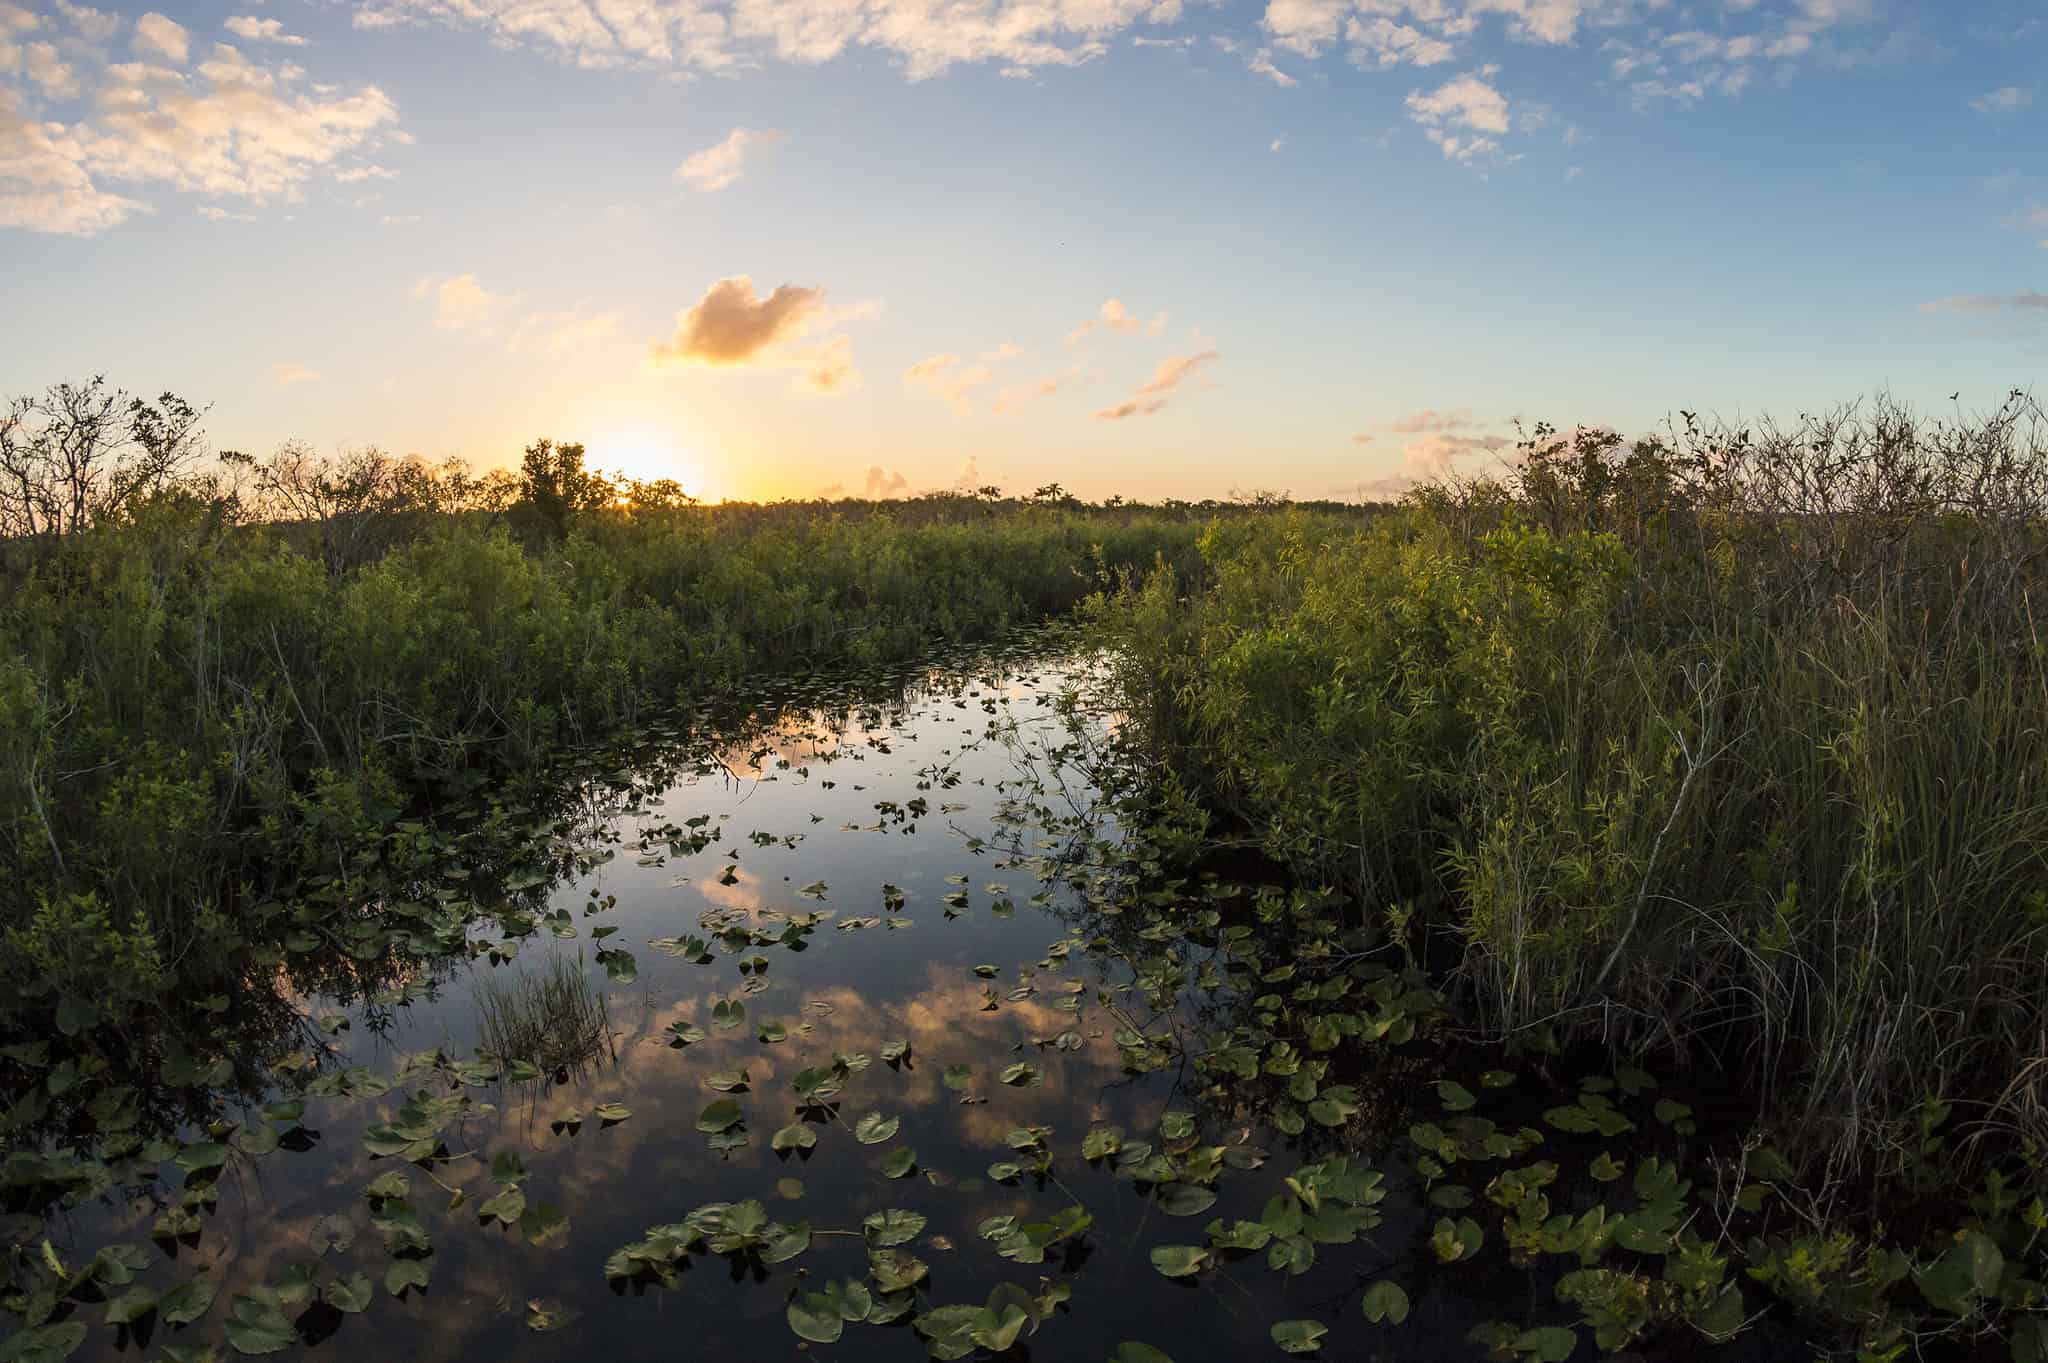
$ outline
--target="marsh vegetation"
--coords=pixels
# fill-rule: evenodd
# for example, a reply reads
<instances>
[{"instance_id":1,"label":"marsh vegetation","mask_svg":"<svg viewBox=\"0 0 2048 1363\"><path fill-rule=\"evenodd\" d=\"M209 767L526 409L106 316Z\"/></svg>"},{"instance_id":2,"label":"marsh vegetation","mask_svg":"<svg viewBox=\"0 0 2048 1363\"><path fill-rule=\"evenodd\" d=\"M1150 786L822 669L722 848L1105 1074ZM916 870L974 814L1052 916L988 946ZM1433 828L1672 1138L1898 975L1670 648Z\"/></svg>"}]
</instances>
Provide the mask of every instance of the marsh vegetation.
<instances>
[{"instance_id":1,"label":"marsh vegetation","mask_svg":"<svg viewBox=\"0 0 2048 1363\"><path fill-rule=\"evenodd\" d=\"M87 412L119 499L26 497L10 526L0 626L0 872L4 872L0 1360L344 1351L569 1358L671 1346L678 1307L704 1356L1075 1357L1138 1363L1274 1353L1415 1359L2048 1357L2041 1044L2048 889L2048 667L2033 607L2048 566L2048 451L2025 399L1963 426L1919 421L1882 403L1774 431L1682 426L1662 442L1536 429L1503 480L1422 488L1396 506L1086 506L1061 493L723 508L587 472L577 447L537 442L517 478L364 457L202 461L182 404L122 405L85 388L15 411L6 464L56 487L50 433Z\"/></svg>"}]
</instances>

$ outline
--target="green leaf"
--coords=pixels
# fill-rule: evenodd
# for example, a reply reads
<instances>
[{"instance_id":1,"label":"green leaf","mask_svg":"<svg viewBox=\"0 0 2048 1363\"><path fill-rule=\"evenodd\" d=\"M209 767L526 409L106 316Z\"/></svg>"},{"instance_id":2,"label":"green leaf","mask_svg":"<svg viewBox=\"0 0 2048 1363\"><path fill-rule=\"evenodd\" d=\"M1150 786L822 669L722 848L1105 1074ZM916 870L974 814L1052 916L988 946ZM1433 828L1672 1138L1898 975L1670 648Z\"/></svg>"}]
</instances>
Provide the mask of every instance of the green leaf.
<instances>
[{"instance_id":1,"label":"green leaf","mask_svg":"<svg viewBox=\"0 0 2048 1363\"><path fill-rule=\"evenodd\" d=\"M888 1209L867 1215L862 1222L864 1235L870 1245L878 1247L892 1247L908 1243L922 1233L927 1223L925 1217L917 1213L899 1209Z\"/></svg>"},{"instance_id":2,"label":"green leaf","mask_svg":"<svg viewBox=\"0 0 2048 1363\"><path fill-rule=\"evenodd\" d=\"M862 1144L876 1144L884 1142L896 1135L900 1125L900 1119L893 1117L885 1117L878 1111L872 1111L861 1118L854 1127L854 1135Z\"/></svg>"},{"instance_id":3,"label":"green leaf","mask_svg":"<svg viewBox=\"0 0 2048 1363\"><path fill-rule=\"evenodd\" d=\"M881 1169L885 1177L896 1179L907 1177L917 1169L917 1159L915 1150L908 1146L896 1148L884 1161Z\"/></svg>"},{"instance_id":4,"label":"green leaf","mask_svg":"<svg viewBox=\"0 0 2048 1363\"><path fill-rule=\"evenodd\" d=\"M1456 1112L1469 1110L1476 1104L1477 1098L1467 1089L1454 1081L1442 1080L1436 1086L1441 1104L1447 1110Z\"/></svg>"},{"instance_id":5,"label":"green leaf","mask_svg":"<svg viewBox=\"0 0 2048 1363\"><path fill-rule=\"evenodd\" d=\"M394 1259L384 1274L384 1287L391 1296L402 1296L407 1289L424 1290L428 1284L430 1269L427 1259Z\"/></svg>"},{"instance_id":6,"label":"green leaf","mask_svg":"<svg viewBox=\"0 0 2048 1363\"><path fill-rule=\"evenodd\" d=\"M166 1324L175 1325L189 1324L203 1317L211 1307L216 1297L217 1285L209 1279L195 1277L165 1293L158 1305L159 1318Z\"/></svg>"},{"instance_id":7,"label":"green leaf","mask_svg":"<svg viewBox=\"0 0 2048 1363\"><path fill-rule=\"evenodd\" d=\"M1199 1271L1208 1262L1209 1254L1205 1248L1187 1245L1162 1245L1150 1250L1150 1260L1158 1273L1170 1278L1188 1277Z\"/></svg>"},{"instance_id":8,"label":"green leaf","mask_svg":"<svg viewBox=\"0 0 2048 1363\"><path fill-rule=\"evenodd\" d=\"M963 1091L971 1085L973 1073L972 1067L965 1064L954 1064L946 1067L942 1076L945 1086L955 1091Z\"/></svg>"},{"instance_id":9,"label":"green leaf","mask_svg":"<svg viewBox=\"0 0 2048 1363\"><path fill-rule=\"evenodd\" d=\"M226 1334L235 1352L251 1355L261 1355L279 1352L297 1343L296 1332L274 1302L251 1296L237 1296L232 1299Z\"/></svg>"},{"instance_id":10,"label":"green leaf","mask_svg":"<svg viewBox=\"0 0 2048 1363\"><path fill-rule=\"evenodd\" d=\"M60 1363L78 1349L88 1335L88 1327L82 1322L73 1320L61 1323L20 1330L0 1342L0 1363Z\"/></svg>"},{"instance_id":11,"label":"green leaf","mask_svg":"<svg viewBox=\"0 0 2048 1363\"><path fill-rule=\"evenodd\" d=\"M799 1121L778 1129L771 1138L771 1148L778 1153L793 1150L808 1150L815 1146L818 1138L814 1129L809 1125Z\"/></svg>"},{"instance_id":12,"label":"green leaf","mask_svg":"<svg viewBox=\"0 0 2048 1363\"><path fill-rule=\"evenodd\" d=\"M923 1261L900 1249L878 1248L870 1251L870 1267L877 1286L885 1293L910 1289L927 1277L929 1269Z\"/></svg>"},{"instance_id":13,"label":"green leaf","mask_svg":"<svg viewBox=\"0 0 2048 1363\"><path fill-rule=\"evenodd\" d=\"M104 1323L109 1326L131 1325L155 1312L159 1305L159 1298L155 1290L145 1286L136 1286L109 1301L104 1311Z\"/></svg>"},{"instance_id":14,"label":"green leaf","mask_svg":"<svg viewBox=\"0 0 2048 1363\"><path fill-rule=\"evenodd\" d=\"M625 1121L633 1115L631 1109L622 1104L612 1102L596 1105L592 1113L604 1123L613 1124Z\"/></svg>"},{"instance_id":15,"label":"green leaf","mask_svg":"<svg viewBox=\"0 0 2048 1363\"><path fill-rule=\"evenodd\" d=\"M1109 1363L1173 1363L1172 1359L1164 1352L1144 1343L1133 1341L1124 1341L1119 1344L1114 1354L1109 1358Z\"/></svg>"},{"instance_id":16,"label":"green leaf","mask_svg":"<svg viewBox=\"0 0 2048 1363\"><path fill-rule=\"evenodd\" d=\"M566 1214L552 1204L543 1203L536 1206L529 1206L519 1219L519 1228L529 1243L538 1246L552 1246L565 1238L569 1229L569 1220Z\"/></svg>"},{"instance_id":17,"label":"green leaf","mask_svg":"<svg viewBox=\"0 0 2048 1363\"><path fill-rule=\"evenodd\" d=\"M1527 1354L1537 1363L1566 1363L1578 1345L1576 1332L1570 1328L1558 1326L1545 1326L1523 1331L1516 1339L1513 1346L1517 1353Z\"/></svg>"},{"instance_id":18,"label":"green leaf","mask_svg":"<svg viewBox=\"0 0 2048 1363\"><path fill-rule=\"evenodd\" d=\"M342 1313L357 1314L367 1310L374 1295L374 1287L368 1275L359 1271L345 1278L339 1278L327 1284L322 1293L323 1301Z\"/></svg>"},{"instance_id":19,"label":"green leaf","mask_svg":"<svg viewBox=\"0 0 2048 1363\"><path fill-rule=\"evenodd\" d=\"M1285 1352L1292 1354L1305 1354L1317 1352L1320 1348L1322 1338L1328 1333L1327 1327L1317 1321L1309 1319L1281 1320L1270 1327L1270 1334L1275 1344Z\"/></svg>"},{"instance_id":20,"label":"green leaf","mask_svg":"<svg viewBox=\"0 0 2048 1363\"><path fill-rule=\"evenodd\" d=\"M1410 1302L1405 1290L1396 1283L1384 1279L1376 1282L1365 1292L1362 1302L1362 1309L1366 1319L1375 1323L1388 1322L1397 1325L1403 1322L1409 1314Z\"/></svg>"},{"instance_id":21,"label":"green leaf","mask_svg":"<svg viewBox=\"0 0 2048 1363\"><path fill-rule=\"evenodd\" d=\"M743 1115L741 1105L733 1099L721 1099L711 1103L703 1109L697 1121L697 1128L702 1132L717 1133L727 1131L741 1122Z\"/></svg>"},{"instance_id":22,"label":"green leaf","mask_svg":"<svg viewBox=\"0 0 2048 1363\"><path fill-rule=\"evenodd\" d=\"M830 1344L838 1341L843 1334L845 1322L834 1300L820 1292L805 1292L790 1301L786 1314L791 1329L798 1337L813 1342Z\"/></svg>"},{"instance_id":23,"label":"green leaf","mask_svg":"<svg viewBox=\"0 0 2048 1363\"><path fill-rule=\"evenodd\" d=\"M188 1175L219 1168L225 1163L228 1155L227 1147L219 1142L205 1141L186 1146L179 1151L174 1160L175 1164Z\"/></svg>"},{"instance_id":24,"label":"green leaf","mask_svg":"<svg viewBox=\"0 0 2048 1363\"><path fill-rule=\"evenodd\" d=\"M1194 1216L1207 1210L1217 1201L1217 1195L1212 1189L1198 1185L1185 1183L1167 1183L1157 1189L1156 1197L1161 1210L1172 1216Z\"/></svg>"},{"instance_id":25,"label":"green leaf","mask_svg":"<svg viewBox=\"0 0 2048 1363\"><path fill-rule=\"evenodd\" d=\"M1012 1086L1032 1086L1041 1082L1042 1076L1038 1068L1027 1062L1016 1062L1004 1068L998 1076L1002 1083Z\"/></svg>"}]
</instances>

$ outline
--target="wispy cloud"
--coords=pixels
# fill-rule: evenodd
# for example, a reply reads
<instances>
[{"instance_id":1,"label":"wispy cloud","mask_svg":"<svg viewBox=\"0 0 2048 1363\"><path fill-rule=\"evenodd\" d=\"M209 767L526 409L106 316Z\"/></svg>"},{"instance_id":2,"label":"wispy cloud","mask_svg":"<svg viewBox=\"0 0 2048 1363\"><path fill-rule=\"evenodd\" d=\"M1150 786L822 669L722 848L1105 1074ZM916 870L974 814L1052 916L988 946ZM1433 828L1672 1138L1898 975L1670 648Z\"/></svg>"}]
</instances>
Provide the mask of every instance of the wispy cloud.
<instances>
[{"instance_id":1,"label":"wispy cloud","mask_svg":"<svg viewBox=\"0 0 2048 1363\"><path fill-rule=\"evenodd\" d=\"M413 287L414 297L431 298L434 303L433 324L444 330L476 330L488 335L493 332L495 322L502 318L517 299L514 295L494 293L483 286L473 272L454 276L421 278Z\"/></svg>"},{"instance_id":2,"label":"wispy cloud","mask_svg":"<svg viewBox=\"0 0 2048 1363\"><path fill-rule=\"evenodd\" d=\"M1952 296L1920 304L1920 311L1928 313L1990 313L2005 310L2025 311L2048 310L2048 293L2033 291L2023 291L2005 295L1972 294Z\"/></svg>"},{"instance_id":3,"label":"wispy cloud","mask_svg":"<svg viewBox=\"0 0 2048 1363\"><path fill-rule=\"evenodd\" d=\"M1121 334L1142 333L1153 338L1163 334L1169 318L1168 312L1161 311L1148 321L1133 314L1119 298L1110 298L1102 304L1096 316L1081 323L1068 333L1066 339L1068 343L1076 343L1097 330Z\"/></svg>"},{"instance_id":4,"label":"wispy cloud","mask_svg":"<svg viewBox=\"0 0 2048 1363\"><path fill-rule=\"evenodd\" d=\"M274 381L280 386L289 386L318 379L319 375L314 371L298 363L280 362L271 366L271 374Z\"/></svg>"},{"instance_id":5,"label":"wispy cloud","mask_svg":"<svg viewBox=\"0 0 2048 1363\"><path fill-rule=\"evenodd\" d=\"M1471 409L1460 408L1453 410L1424 409L1404 416L1389 424L1388 429L1396 434L1411 434L1448 431L1468 428L1475 424Z\"/></svg>"},{"instance_id":6,"label":"wispy cloud","mask_svg":"<svg viewBox=\"0 0 2048 1363\"><path fill-rule=\"evenodd\" d=\"M2034 99L2033 91L2016 86L2007 85L1968 100L1970 107L1980 113L1993 116L2017 114L2030 107Z\"/></svg>"},{"instance_id":7,"label":"wispy cloud","mask_svg":"<svg viewBox=\"0 0 2048 1363\"><path fill-rule=\"evenodd\" d=\"M298 47L307 45L307 38L285 32L282 22L274 18L262 18L254 16L242 15L231 17L225 21L224 26L229 32L248 41L269 43L285 46Z\"/></svg>"},{"instance_id":8,"label":"wispy cloud","mask_svg":"<svg viewBox=\"0 0 2048 1363\"><path fill-rule=\"evenodd\" d=\"M1112 421L1156 413L1164 408L1172 391L1196 371L1215 362L1219 357L1217 350L1211 349L1185 355L1167 357L1158 364L1151 378L1139 386L1130 400L1096 411L1095 419Z\"/></svg>"},{"instance_id":9,"label":"wispy cloud","mask_svg":"<svg viewBox=\"0 0 2048 1363\"><path fill-rule=\"evenodd\" d=\"M781 141L786 135L778 130L755 130L735 128L721 142L691 154L675 169L674 178L702 192L715 192L730 186L741 178L751 149Z\"/></svg>"}]
</instances>

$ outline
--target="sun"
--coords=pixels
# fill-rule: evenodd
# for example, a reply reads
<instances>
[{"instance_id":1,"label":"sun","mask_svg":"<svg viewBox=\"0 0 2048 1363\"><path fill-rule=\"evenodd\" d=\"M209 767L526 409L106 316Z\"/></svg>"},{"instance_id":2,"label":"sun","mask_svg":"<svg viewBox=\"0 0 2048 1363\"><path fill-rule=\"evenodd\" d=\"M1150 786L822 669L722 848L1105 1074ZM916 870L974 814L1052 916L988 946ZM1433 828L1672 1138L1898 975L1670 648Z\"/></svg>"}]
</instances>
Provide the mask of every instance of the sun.
<instances>
[{"instance_id":1,"label":"sun","mask_svg":"<svg viewBox=\"0 0 2048 1363\"><path fill-rule=\"evenodd\" d=\"M653 428L627 428L588 442L587 466L628 479L647 482L673 478L688 494L708 502L705 472L700 460L684 447L674 432Z\"/></svg>"}]
</instances>

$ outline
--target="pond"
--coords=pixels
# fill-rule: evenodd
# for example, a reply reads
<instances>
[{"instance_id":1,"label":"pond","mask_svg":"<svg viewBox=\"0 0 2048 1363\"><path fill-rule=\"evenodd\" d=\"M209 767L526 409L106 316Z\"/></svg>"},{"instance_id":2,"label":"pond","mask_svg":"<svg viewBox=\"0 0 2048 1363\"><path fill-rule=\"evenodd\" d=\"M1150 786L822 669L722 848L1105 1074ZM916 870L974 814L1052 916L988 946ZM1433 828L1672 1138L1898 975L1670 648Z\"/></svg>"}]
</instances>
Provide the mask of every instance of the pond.
<instances>
[{"instance_id":1,"label":"pond","mask_svg":"<svg viewBox=\"0 0 2048 1363\"><path fill-rule=\"evenodd\" d=\"M280 1001L235 1067L245 1103L171 1144L144 1144L118 1182L16 1237L32 1249L43 1234L68 1272L100 1250L100 1298L52 1318L88 1327L78 1358L286 1352L353 1358L966 1357L1204 1361L1314 1351L1341 1358L1471 1359L1490 1341L1503 1357L1593 1357L1599 1312L1630 1318L1588 1278L1566 1306L1556 1284L1618 1244L1654 1256L1699 1212L1679 1174L1690 1112L1645 1075L1539 1077L1492 1056L1468 1062L1426 1038L1433 997L1416 977L1345 942L1340 925L1294 950L1290 932L1328 907L1275 888L1166 878L1090 785L1084 759L1115 727L1092 696L1093 663L1029 641L887 683L778 686L708 743L677 738L566 783L552 805L498 811L527 823L533 862L516 872L451 861L440 885L408 888L416 949L334 959L329 932L252 961L251 977ZM1784 1336L1753 1330L1720 1347L1706 1337L1745 1315L1741 1291L1700 1267L1669 1274L1698 1328L1684 1355L1767 1358ZM138 1071L195 1087L176 1055L137 1057ZM147 1093L121 1099L156 1115L178 1103ZM247 1000L191 1000L192 1008L241 1012Z\"/></svg>"}]
</instances>

